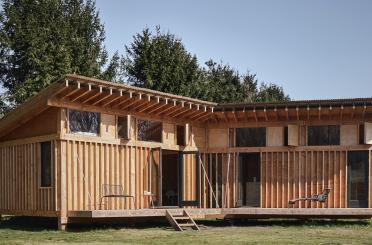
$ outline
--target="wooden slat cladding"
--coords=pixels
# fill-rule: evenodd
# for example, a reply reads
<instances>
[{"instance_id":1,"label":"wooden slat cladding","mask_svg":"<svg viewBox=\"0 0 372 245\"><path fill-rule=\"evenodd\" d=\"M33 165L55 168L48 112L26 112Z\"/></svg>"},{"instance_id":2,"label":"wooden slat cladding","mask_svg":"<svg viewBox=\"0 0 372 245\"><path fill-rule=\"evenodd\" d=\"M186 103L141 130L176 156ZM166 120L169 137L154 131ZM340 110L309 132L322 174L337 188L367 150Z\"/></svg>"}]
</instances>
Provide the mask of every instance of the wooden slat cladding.
<instances>
[{"instance_id":1,"label":"wooden slat cladding","mask_svg":"<svg viewBox=\"0 0 372 245\"><path fill-rule=\"evenodd\" d=\"M288 151L286 152L262 152L261 157L261 208L283 208L292 207L292 205L288 205L288 201L295 198L312 196L316 194L321 193L324 188L331 188L328 202L324 204L313 202L299 202L294 205L295 208L320 208L324 207L333 208L346 208L346 171L347 151Z\"/></svg>"},{"instance_id":2,"label":"wooden slat cladding","mask_svg":"<svg viewBox=\"0 0 372 245\"><path fill-rule=\"evenodd\" d=\"M147 147L138 147L113 144L77 141L60 141L60 148L65 148L65 155L60 159L66 159L66 173L65 177L66 189L66 207L67 211L108 209L112 210L125 209L132 209L149 208L149 203L148 197L143 196L145 191L150 191L150 176L156 174L158 170L154 160L152 169L150 166L151 149ZM99 200L102 196L102 184L117 185L121 185L124 189L124 194L135 196L135 205L131 198L112 198L104 199L102 207ZM157 183L151 183L152 187L152 193L156 193L156 189ZM157 178L151 178L153 182ZM160 155L155 154L157 158Z\"/></svg>"},{"instance_id":3,"label":"wooden slat cladding","mask_svg":"<svg viewBox=\"0 0 372 245\"><path fill-rule=\"evenodd\" d=\"M33 143L0 146L0 212L7 213L20 213L27 214L45 212L44 215L49 211L56 211L55 200L55 195L54 180L52 180L52 187L42 188L40 186L40 175L39 171L40 167L40 144L37 142ZM52 159L55 159L55 153L54 149L55 142L52 142ZM52 212L47 213L52 214Z\"/></svg>"},{"instance_id":4,"label":"wooden slat cladding","mask_svg":"<svg viewBox=\"0 0 372 245\"><path fill-rule=\"evenodd\" d=\"M217 207L224 208L230 208L235 206L236 194L236 182L235 177L236 165L235 163L236 155L232 153L228 154L216 153L211 153L207 154L201 154L201 158L200 179L201 177L200 186L201 193L200 200L200 208L213 208Z\"/></svg>"}]
</instances>

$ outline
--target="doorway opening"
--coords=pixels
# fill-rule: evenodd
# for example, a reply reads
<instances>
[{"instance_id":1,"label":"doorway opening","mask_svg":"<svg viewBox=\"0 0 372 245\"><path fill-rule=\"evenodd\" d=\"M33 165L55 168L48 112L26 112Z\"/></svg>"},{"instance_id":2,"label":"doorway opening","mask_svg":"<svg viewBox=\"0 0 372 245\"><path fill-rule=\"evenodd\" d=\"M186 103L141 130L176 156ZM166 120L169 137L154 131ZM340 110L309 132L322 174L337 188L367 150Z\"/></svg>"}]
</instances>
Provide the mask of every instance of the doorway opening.
<instances>
[{"instance_id":1,"label":"doorway opening","mask_svg":"<svg viewBox=\"0 0 372 245\"><path fill-rule=\"evenodd\" d=\"M348 208L368 208L368 177L369 151L351 151L347 153L348 167L348 185L347 189L348 195L347 194L348 200Z\"/></svg>"},{"instance_id":2,"label":"doorway opening","mask_svg":"<svg viewBox=\"0 0 372 245\"><path fill-rule=\"evenodd\" d=\"M238 206L256 207L260 207L260 178L261 174L260 153L240 153L238 160L238 174L237 172L238 180Z\"/></svg>"},{"instance_id":3,"label":"doorway opening","mask_svg":"<svg viewBox=\"0 0 372 245\"><path fill-rule=\"evenodd\" d=\"M162 197L162 206L179 206L178 199L179 201L179 152L177 151L166 150L162 150L162 174L161 172L162 177L161 181L162 185L162 191L161 189Z\"/></svg>"}]
</instances>

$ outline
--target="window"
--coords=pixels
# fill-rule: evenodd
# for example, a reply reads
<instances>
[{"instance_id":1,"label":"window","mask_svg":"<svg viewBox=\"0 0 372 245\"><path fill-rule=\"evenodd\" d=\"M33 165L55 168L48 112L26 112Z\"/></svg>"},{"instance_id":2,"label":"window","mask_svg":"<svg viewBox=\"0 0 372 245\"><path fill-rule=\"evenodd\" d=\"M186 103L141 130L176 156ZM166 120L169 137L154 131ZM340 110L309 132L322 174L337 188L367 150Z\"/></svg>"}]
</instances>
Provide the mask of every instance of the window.
<instances>
[{"instance_id":1,"label":"window","mask_svg":"<svg viewBox=\"0 0 372 245\"><path fill-rule=\"evenodd\" d=\"M284 128L284 135L283 140L284 140L283 144L284 146L288 146L288 126L287 126L285 127Z\"/></svg>"},{"instance_id":2,"label":"window","mask_svg":"<svg viewBox=\"0 0 372 245\"><path fill-rule=\"evenodd\" d=\"M266 128L262 127L258 128L237 128L236 131L236 147L259 147L266 146Z\"/></svg>"},{"instance_id":3,"label":"window","mask_svg":"<svg viewBox=\"0 0 372 245\"><path fill-rule=\"evenodd\" d=\"M338 125L323 125L321 126L308 126L307 134L308 138L308 145L310 146L325 145L339 145L340 143L340 126Z\"/></svg>"},{"instance_id":4,"label":"window","mask_svg":"<svg viewBox=\"0 0 372 245\"><path fill-rule=\"evenodd\" d=\"M51 187L52 185L52 152L51 142L41 142L40 145L40 150L41 148L40 155L40 174L40 186L43 187Z\"/></svg>"},{"instance_id":5,"label":"window","mask_svg":"<svg viewBox=\"0 0 372 245\"><path fill-rule=\"evenodd\" d=\"M364 137L365 132L364 131L364 124L360 124L359 127L359 144L365 144Z\"/></svg>"},{"instance_id":6,"label":"window","mask_svg":"<svg viewBox=\"0 0 372 245\"><path fill-rule=\"evenodd\" d=\"M73 110L69 110L69 128L71 133L81 133L95 135L99 135L100 131L100 113L81 111Z\"/></svg>"},{"instance_id":7,"label":"window","mask_svg":"<svg viewBox=\"0 0 372 245\"><path fill-rule=\"evenodd\" d=\"M142 141L162 142L162 124L161 122L145 120L138 119L137 122L137 140Z\"/></svg>"},{"instance_id":8,"label":"window","mask_svg":"<svg viewBox=\"0 0 372 245\"><path fill-rule=\"evenodd\" d=\"M185 144L185 126L181 125L177 125L176 127L177 133L176 131L177 141L177 145L184 146Z\"/></svg>"},{"instance_id":9,"label":"window","mask_svg":"<svg viewBox=\"0 0 372 245\"><path fill-rule=\"evenodd\" d=\"M124 139L129 139L128 134L128 116L124 116L126 117L118 117L117 125L118 137Z\"/></svg>"}]
</instances>

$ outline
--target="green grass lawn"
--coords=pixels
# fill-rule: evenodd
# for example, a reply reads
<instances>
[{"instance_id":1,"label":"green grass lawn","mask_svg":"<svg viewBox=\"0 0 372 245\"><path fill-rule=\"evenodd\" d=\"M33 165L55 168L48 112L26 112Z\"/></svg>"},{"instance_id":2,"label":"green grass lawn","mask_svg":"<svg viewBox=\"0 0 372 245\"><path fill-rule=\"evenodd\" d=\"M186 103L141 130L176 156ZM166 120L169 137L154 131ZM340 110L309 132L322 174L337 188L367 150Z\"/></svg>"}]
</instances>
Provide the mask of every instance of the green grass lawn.
<instances>
[{"instance_id":1,"label":"green grass lawn","mask_svg":"<svg viewBox=\"0 0 372 245\"><path fill-rule=\"evenodd\" d=\"M66 232L57 231L55 226L56 221L52 219L18 218L5 217L0 226L0 244L189 244L285 244L372 244L372 223L368 221L311 221L271 220L238 222L233 225L224 221L201 220L197 221L203 229L199 232L192 231L180 232L173 231L166 223L144 223L129 227L124 224L107 225L103 224L86 226L73 226Z\"/></svg>"}]
</instances>

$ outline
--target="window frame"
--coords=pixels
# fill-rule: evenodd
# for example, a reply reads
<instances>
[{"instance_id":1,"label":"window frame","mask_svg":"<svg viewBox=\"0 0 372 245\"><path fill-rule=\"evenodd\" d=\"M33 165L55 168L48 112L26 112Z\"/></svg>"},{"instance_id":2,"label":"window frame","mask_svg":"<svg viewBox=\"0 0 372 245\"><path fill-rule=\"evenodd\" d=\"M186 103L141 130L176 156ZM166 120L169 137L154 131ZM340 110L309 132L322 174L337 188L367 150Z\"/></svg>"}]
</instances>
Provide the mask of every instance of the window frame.
<instances>
[{"instance_id":1,"label":"window frame","mask_svg":"<svg viewBox=\"0 0 372 245\"><path fill-rule=\"evenodd\" d=\"M306 146L312 147L327 146L340 146L341 144L341 125L339 124L309 124L311 125L306 125ZM328 144L325 145L323 144L309 144L309 127L320 127L323 126L327 126L328 128ZM338 144L329 144L330 143L329 136L329 127L331 126L337 126L338 128Z\"/></svg>"},{"instance_id":2,"label":"window frame","mask_svg":"<svg viewBox=\"0 0 372 245\"><path fill-rule=\"evenodd\" d=\"M67 133L73 135L79 135L91 137L101 137L102 133L102 132L101 125L102 127L101 120L101 112L89 111L84 110L72 109L68 108L67 111ZM70 111L75 111L93 113L97 113L98 115L99 122L98 129L98 134L86 132L79 132L81 131L76 132L72 132L70 126Z\"/></svg>"},{"instance_id":3,"label":"window frame","mask_svg":"<svg viewBox=\"0 0 372 245\"><path fill-rule=\"evenodd\" d=\"M163 121L161 120L154 119L150 119L142 117L135 117L135 140L139 142L146 142L162 144L164 140L163 137L164 137L163 130ZM142 140L138 139L138 129L139 131L138 124L139 120L146 121L150 121L157 122L161 124L160 142L158 141L152 141Z\"/></svg>"},{"instance_id":4,"label":"window frame","mask_svg":"<svg viewBox=\"0 0 372 245\"><path fill-rule=\"evenodd\" d=\"M116 115L116 138L117 138L121 140L130 140L130 116L128 115ZM127 130L127 136L126 138L120 137L119 132L119 118L126 118L127 123L127 127L126 132Z\"/></svg>"},{"instance_id":5,"label":"window frame","mask_svg":"<svg viewBox=\"0 0 372 245\"><path fill-rule=\"evenodd\" d=\"M234 130L234 147L237 148L252 148L267 147L267 141L268 143L267 134L267 126L257 126L255 127L235 127ZM238 136L237 130L240 129L264 129L265 133L264 138L263 136L265 143L264 141L264 145L260 146L239 146L237 141L238 139L237 134Z\"/></svg>"},{"instance_id":6,"label":"window frame","mask_svg":"<svg viewBox=\"0 0 372 245\"><path fill-rule=\"evenodd\" d=\"M43 142L38 142L39 148L39 152L38 171L38 185L39 189L49 189L54 188L54 150L53 152L54 146L53 148L54 145L52 141L41 141ZM42 144L45 143L49 143L50 145L50 185L48 186L43 186L42 183L42 172L43 174L42 167Z\"/></svg>"}]
</instances>

